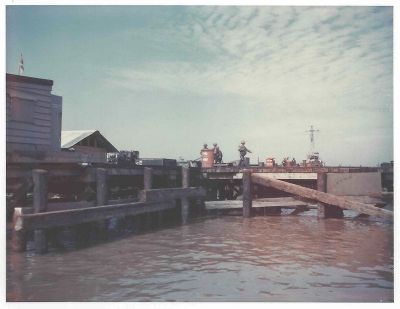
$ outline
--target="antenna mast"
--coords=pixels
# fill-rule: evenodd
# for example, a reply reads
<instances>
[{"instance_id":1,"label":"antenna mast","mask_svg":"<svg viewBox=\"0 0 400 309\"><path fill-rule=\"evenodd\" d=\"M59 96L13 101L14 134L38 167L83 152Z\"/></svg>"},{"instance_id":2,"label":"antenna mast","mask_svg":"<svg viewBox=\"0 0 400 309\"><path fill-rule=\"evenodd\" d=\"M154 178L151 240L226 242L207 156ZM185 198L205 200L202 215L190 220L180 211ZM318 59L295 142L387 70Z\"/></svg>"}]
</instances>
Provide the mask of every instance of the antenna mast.
<instances>
[{"instance_id":1,"label":"antenna mast","mask_svg":"<svg viewBox=\"0 0 400 309\"><path fill-rule=\"evenodd\" d=\"M313 125L311 125L309 130L308 130L304 132L309 133L310 139L310 154L314 153L315 149L314 134L315 132L319 132L319 130L318 129L314 129Z\"/></svg>"}]
</instances>

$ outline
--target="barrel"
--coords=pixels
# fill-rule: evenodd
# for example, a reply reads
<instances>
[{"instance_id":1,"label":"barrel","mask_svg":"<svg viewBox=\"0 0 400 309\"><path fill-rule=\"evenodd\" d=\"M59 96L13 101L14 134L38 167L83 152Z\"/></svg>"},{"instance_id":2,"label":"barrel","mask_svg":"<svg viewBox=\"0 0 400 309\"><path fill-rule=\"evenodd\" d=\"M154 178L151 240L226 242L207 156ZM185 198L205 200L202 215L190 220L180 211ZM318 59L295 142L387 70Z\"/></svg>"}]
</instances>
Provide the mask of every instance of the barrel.
<instances>
[{"instance_id":1,"label":"barrel","mask_svg":"<svg viewBox=\"0 0 400 309\"><path fill-rule=\"evenodd\" d=\"M202 149L201 152L201 157L202 167L206 167L205 168L209 167L213 167L214 165L214 150L212 149Z\"/></svg>"}]
</instances>

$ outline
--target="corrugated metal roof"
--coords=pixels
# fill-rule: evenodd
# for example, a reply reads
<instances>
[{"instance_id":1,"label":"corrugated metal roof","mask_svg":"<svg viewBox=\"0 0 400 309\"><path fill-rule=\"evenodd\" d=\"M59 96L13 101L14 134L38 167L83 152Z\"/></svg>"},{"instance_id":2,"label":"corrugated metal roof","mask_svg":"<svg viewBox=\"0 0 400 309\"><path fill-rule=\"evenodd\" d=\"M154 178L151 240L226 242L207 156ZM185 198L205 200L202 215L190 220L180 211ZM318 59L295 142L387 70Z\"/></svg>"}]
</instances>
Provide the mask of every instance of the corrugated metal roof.
<instances>
[{"instance_id":1,"label":"corrugated metal roof","mask_svg":"<svg viewBox=\"0 0 400 309\"><path fill-rule=\"evenodd\" d=\"M106 145L107 149L107 151L112 152L117 152L119 151L97 130L78 130L64 131L64 129L61 133L61 148L67 149L74 146L75 145L84 139L94 134L98 134L101 139L103 140Z\"/></svg>"},{"instance_id":2,"label":"corrugated metal roof","mask_svg":"<svg viewBox=\"0 0 400 309\"><path fill-rule=\"evenodd\" d=\"M98 130L76 130L72 131L62 131L61 134L61 148L69 148L73 146L85 138L91 135L97 131Z\"/></svg>"}]
</instances>

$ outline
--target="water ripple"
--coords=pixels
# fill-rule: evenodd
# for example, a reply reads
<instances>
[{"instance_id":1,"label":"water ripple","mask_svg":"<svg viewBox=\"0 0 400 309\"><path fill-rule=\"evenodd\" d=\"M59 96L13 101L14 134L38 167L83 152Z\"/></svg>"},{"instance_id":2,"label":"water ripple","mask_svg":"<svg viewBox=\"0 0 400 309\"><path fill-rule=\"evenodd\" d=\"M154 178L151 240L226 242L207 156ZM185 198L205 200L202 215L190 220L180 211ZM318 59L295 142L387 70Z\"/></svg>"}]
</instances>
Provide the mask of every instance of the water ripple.
<instances>
[{"instance_id":1,"label":"water ripple","mask_svg":"<svg viewBox=\"0 0 400 309\"><path fill-rule=\"evenodd\" d=\"M256 217L249 220L238 217L227 217L199 220L186 226L171 228L134 236L74 251L54 252L41 256L34 255L30 252L21 254L7 250L7 300L14 301L232 301L393 301L393 226L382 222L345 220L321 220L308 216Z\"/></svg>"}]
</instances>

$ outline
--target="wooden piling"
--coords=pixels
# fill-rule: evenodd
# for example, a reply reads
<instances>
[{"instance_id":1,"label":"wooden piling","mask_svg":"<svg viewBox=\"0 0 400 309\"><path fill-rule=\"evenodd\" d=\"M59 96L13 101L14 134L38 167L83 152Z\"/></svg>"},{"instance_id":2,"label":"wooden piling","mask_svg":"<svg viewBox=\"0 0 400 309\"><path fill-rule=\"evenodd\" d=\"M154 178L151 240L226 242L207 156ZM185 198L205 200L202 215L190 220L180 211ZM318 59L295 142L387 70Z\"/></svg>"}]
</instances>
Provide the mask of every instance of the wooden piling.
<instances>
[{"instance_id":1,"label":"wooden piling","mask_svg":"<svg viewBox=\"0 0 400 309\"><path fill-rule=\"evenodd\" d=\"M108 179L107 170L103 168L97 168L96 171L96 188L97 186L96 195L96 205L99 206L106 205L108 200Z\"/></svg>"},{"instance_id":2,"label":"wooden piling","mask_svg":"<svg viewBox=\"0 0 400 309\"><path fill-rule=\"evenodd\" d=\"M326 181L327 177L326 173L317 173L317 190L321 192L326 192ZM327 208L326 204L322 203L323 202L318 202L317 205L318 218L325 218L325 216Z\"/></svg>"},{"instance_id":3,"label":"wooden piling","mask_svg":"<svg viewBox=\"0 0 400 309\"><path fill-rule=\"evenodd\" d=\"M144 167L144 171L143 186L144 190L151 190L153 187L153 169L148 167ZM152 219L151 214L147 213L149 214L145 214L139 218L144 219L144 228L146 229L150 229L152 226Z\"/></svg>"},{"instance_id":4,"label":"wooden piling","mask_svg":"<svg viewBox=\"0 0 400 309\"><path fill-rule=\"evenodd\" d=\"M251 172L247 171L244 171L243 174L243 217L248 218L252 216L252 187Z\"/></svg>"},{"instance_id":5,"label":"wooden piling","mask_svg":"<svg viewBox=\"0 0 400 309\"><path fill-rule=\"evenodd\" d=\"M37 169L32 171L33 183L33 207L34 213L41 213L46 211L47 207L47 197L48 193L47 184L47 179L48 171L44 170ZM34 233L35 253L42 254L47 252L47 237L45 229L35 229Z\"/></svg>"},{"instance_id":6,"label":"wooden piling","mask_svg":"<svg viewBox=\"0 0 400 309\"><path fill-rule=\"evenodd\" d=\"M181 201L181 219L183 224L186 224L188 220L189 214L189 209L190 205L189 200L188 198L182 198ZM190 185L190 168L188 167L182 167L182 188L188 188Z\"/></svg>"},{"instance_id":7,"label":"wooden piling","mask_svg":"<svg viewBox=\"0 0 400 309\"><path fill-rule=\"evenodd\" d=\"M96 168L96 206L100 206L107 205L109 196L108 189L108 174L107 169L103 168ZM88 225L80 230L81 233L90 233L91 227L93 227L96 232L96 236L103 240L106 237L107 229L109 222L108 220L102 220Z\"/></svg>"},{"instance_id":8,"label":"wooden piling","mask_svg":"<svg viewBox=\"0 0 400 309\"><path fill-rule=\"evenodd\" d=\"M145 167L144 170L144 190L148 190L152 189L153 185L153 169L148 167Z\"/></svg>"}]
</instances>

